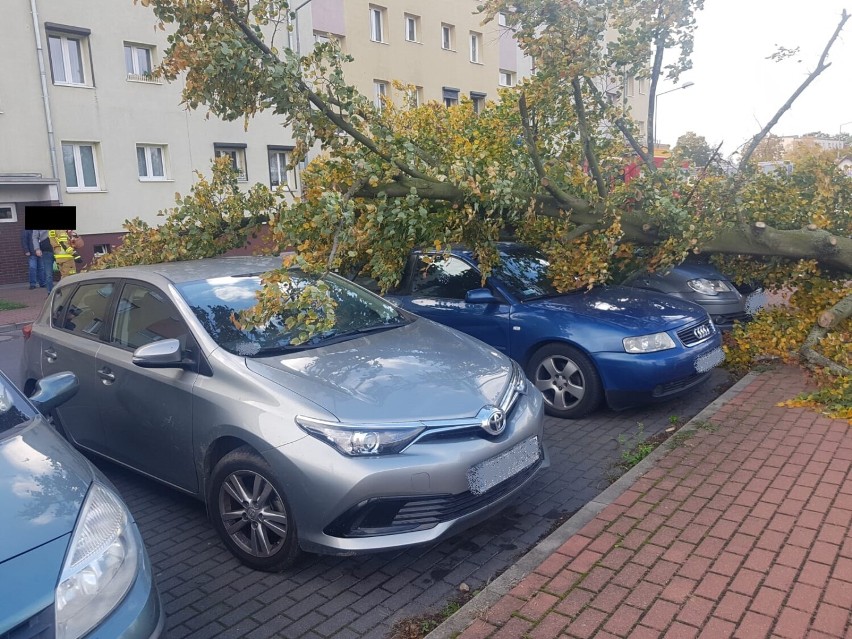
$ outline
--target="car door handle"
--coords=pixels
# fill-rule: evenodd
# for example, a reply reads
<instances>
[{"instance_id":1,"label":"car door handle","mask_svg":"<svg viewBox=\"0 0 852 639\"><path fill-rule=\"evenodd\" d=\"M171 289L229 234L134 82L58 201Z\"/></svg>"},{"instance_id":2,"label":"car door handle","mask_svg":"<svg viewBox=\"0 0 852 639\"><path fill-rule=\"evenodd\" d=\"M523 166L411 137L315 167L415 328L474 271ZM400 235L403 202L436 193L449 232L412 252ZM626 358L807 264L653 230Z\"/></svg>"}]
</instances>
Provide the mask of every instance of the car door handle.
<instances>
[{"instance_id":1,"label":"car door handle","mask_svg":"<svg viewBox=\"0 0 852 639\"><path fill-rule=\"evenodd\" d=\"M43 353L49 364L50 363L54 363L58 356L55 350L48 348L43 351Z\"/></svg>"},{"instance_id":2,"label":"car door handle","mask_svg":"<svg viewBox=\"0 0 852 639\"><path fill-rule=\"evenodd\" d=\"M98 375L102 380L105 385L109 385L115 381L115 375L111 371L111 369L104 367L97 371Z\"/></svg>"}]
</instances>

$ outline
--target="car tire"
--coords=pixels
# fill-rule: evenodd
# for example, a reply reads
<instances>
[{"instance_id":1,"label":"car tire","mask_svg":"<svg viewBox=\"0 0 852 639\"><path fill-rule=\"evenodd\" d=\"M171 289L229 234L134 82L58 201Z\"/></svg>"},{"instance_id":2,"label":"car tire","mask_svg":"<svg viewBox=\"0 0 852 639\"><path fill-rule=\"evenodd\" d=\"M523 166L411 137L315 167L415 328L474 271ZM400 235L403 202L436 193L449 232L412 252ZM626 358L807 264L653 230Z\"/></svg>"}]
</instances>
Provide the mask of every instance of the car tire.
<instances>
[{"instance_id":1,"label":"car tire","mask_svg":"<svg viewBox=\"0 0 852 639\"><path fill-rule=\"evenodd\" d=\"M216 465L210 477L207 499L209 513L214 527L227 547L239 560L253 569L270 572L279 572L292 565L300 553L295 522L292 512L280 483L265 460L249 448L243 447L228 453Z\"/></svg>"},{"instance_id":2,"label":"car tire","mask_svg":"<svg viewBox=\"0 0 852 639\"><path fill-rule=\"evenodd\" d=\"M599 374L588 356L575 347L566 344L552 343L539 348L529 360L526 373L533 384L543 395L546 414L560 418L575 419L585 416L598 408L603 398L603 389Z\"/></svg>"}]
</instances>

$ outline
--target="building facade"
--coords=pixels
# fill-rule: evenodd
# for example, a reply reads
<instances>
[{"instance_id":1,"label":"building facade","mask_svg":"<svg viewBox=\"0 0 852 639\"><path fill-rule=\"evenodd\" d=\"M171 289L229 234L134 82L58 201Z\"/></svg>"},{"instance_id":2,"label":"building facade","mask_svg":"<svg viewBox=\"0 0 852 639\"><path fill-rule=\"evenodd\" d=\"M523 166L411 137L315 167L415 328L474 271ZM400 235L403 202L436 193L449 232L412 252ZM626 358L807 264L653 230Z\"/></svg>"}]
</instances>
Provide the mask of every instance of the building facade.
<instances>
[{"instance_id":1,"label":"building facade","mask_svg":"<svg viewBox=\"0 0 852 639\"><path fill-rule=\"evenodd\" d=\"M281 117L264 112L251 120L246 130L242 121L228 122L181 106L182 83L163 82L151 75L167 48L167 33L156 29L152 10L127 0L4 0L0 25L0 56L11 63L0 77L0 271L0 284L25 281L26 265L19 241L26 205L75 205L77 229L87 242L82 254L86 261L120 243L123 221L137 217L156 226L159 212L174 205L176 193L187 194L195 180L194 170L208 173L212 159L226 154L247 185L258 182L300 190L298 171L286 169L294 142ZM419 103L433 100L452 105L469 98L478 109L488 100L497 100L500 87L510 87L533 72L532 61L522 53L502 18L482 25L476 0L294 0L288 46L303 53L319 41L334 37L355 60L346 67L347 80L380 105L382 97ZM642 92L625 83L625 97L635 93L634 117L642 121ZM404 94L393 85L396 80L414 88Z\"/></svg>"}]
</instances>

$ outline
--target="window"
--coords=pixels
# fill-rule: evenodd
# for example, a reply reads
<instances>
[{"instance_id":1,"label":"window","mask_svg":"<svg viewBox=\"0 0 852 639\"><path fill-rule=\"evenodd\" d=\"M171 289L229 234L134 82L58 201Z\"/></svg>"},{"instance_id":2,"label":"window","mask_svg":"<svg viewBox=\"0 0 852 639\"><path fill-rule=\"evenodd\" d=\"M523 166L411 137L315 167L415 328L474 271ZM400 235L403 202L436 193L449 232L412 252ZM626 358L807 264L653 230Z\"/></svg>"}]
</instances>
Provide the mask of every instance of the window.
<instances>
[{"instance_id":1,"label":"window","mask_svg":"<svg viewBox=\"0 0 852 639\"><path fill-rule=\"evenodd\" d=\"M459 102L459 89L452 88L448 87L443 87L442 92L443 101L446 107L456 106Z\"/></svg>"},{"instance_id":2,"label":"window","mask_svg":"<svg viewBox=\"0 0 852 639\"><path fill-rule=\"evenodd\" d=\"M0 203L0 223L13 222L17 221L16 205L13 203Z\"/></svg>"},{"instance_id":3,"label":"window","mask_svg":"<svg viewBox=\"0 0 852 639\"><path fill-rule=\"evenodd\" d=\"M85 71L85 44L87 40L85 35L74 33L48 33L48 44L51 68L54 84L87 86L87 77Z\"/></svg>"},{"instance_id":4,"label":"window","mask_svg":"<svg viewBox=\"0 0 852 639\"><path fill-rule=\"evenodd\" d=\"M411 14L405 14L405 39L410 42L419 42L420 19L419 16L409 15Z\"/></svg>"},{"instance_id":5,"label":"window","mask_svg":"<svg viewBox=\"0 0 852 639\"><path fill-rule=\"evenodd\" d=\"M643 121L639 120L638 122L637 120L637 125L638 131L640 136L643 137L647 134L646 130L645 121Z\"/></svg>"},{"instance_id":6,"label":"window","mask_svg":"<svg viewBox=\"0 0 852 639\"><path fill-rule=\"evenodd\" d=\"M62 142L62 151L66 182L66 190L71 191L93 191L100 190L96 162L96 143L78 143Z\"/></svg>"},{"instance_id":7,"label":"window","mask_svg":"<svg viewBox=\"0 0 852 639\"><path fill-rule=\"evenodd\" d=\"M128 283L124 287L118 303L111 339L112 344L134 350L146 344L165 339L179 339L183 348L187 347L188 328L165 295L159 291L140 284Z\"/></svg>"},{"instance_id":8,"label":"window","mask_svg":"<svg viewBox=\"0 0 852 639\"><path fill-rule=\"evenodd\" d=\"M137 145L136 149L137 159L138 173L140 180L147 181L161 181L166 179L165 164L165 147L157 145Z\"/></svg>"},{"instance_id":9,"label":"window","mask_svg":"<svg viewBox=\"0 0 852 639\"><path fill-rule=\"evenodd\" d=\"M446 50L454 50L454 26L447 24L442 24L441 28L442 36L442 48Z\"/></svg>"},{"instance_id":10,"label":"window","mask_svg":"<svg viewBox=\"0 0 852 639\"><path fill-rule=\"evenodd\" d=\"M124 48L125 63L127 75L127 79L139 81L152 80L153 60L152 49L146 46L133 44L125 43Z\"/></svg>"},{"instance_id":11,"label":"window","mask_svg":"<svg viewBox=\"0 0 852 639\"><path fill-rule=\"evenodd\" d=\"M459 258L452 256L433 255L430 264L420 257L412 284L412 297L429 297L449 299L464 299L467 291L482 287L481 274L475 269Z\"/></svg>"},{"instance_id":12,"label":"window","mask_svg":"<svg viewBox=\"0 0 852 639\"><path fill-rule=\"evenodd\" d=\"M295 168L289 168L292 148L279 146L267 146L268 154L270 178L270 186L275 187L283 186L294 192L297 188L297 177Z\"/></svg>"},{"instance_id":13,"label":"window","mask_svg":"<svg viewBox=\"0 0 852 639\"><path fill-rule=\"evenodd\" d=\"M101 281L89 284L83 284L78 287L69 301L66 311L61 295L58 301L54 299L53 316L54 326L91 339L98 339L106 318L106 313L113 290L113 283Z\"/></svg>"},{"instance_id":14,"label":"window","mask_svg":"<svg viewBox=\"0 0 852 639\"><path fill-rule=\"evenodd\" d=\"M95 244L93 248L94 257L96 258L101 257L107 254L111 253L111 244Z\"/></svg>"},{"instance_id":15,"label":"window","mask_svg":"<svg viewBox=\"0 0 852 639\"><path fill-rule=\"evenodd\" d=\"M224 144L214 144L215 158L226 156L231 159L231 166L238 174L238 181L248 181L245 149L247 145L241 144L232 145Z\"/></svg>"},{"instance_id":16,"label":"window","mask_svg":"<svg viewBox=\"0 0 852 639\"><path fill-rule=\"evenodd\" d=\"M498 25L502 27L507 27L507 23L506 14L501 12L497 14L498 24Z\"/></svg>"},{"instance_id":17,"label":"window","mask_svg":"<svg viewBox=\"0 0 852 639\"><path fill-rule=\"evenodd\" d=\"M388 95L388 83L381 80L374 80L374 104L380 112L384 106L384 100Z\"/></svg>"},{"instance_id":18,"label":"window","mask_svg":"<svg viewBox=\"0 0 852 639\"><path fill-rule=\"evenodd\" d=\"M419 86L414 86L406 88L406 101L408 106L412 108L419 107L423 102L423 88Z\"/></svg>"},{"instance_id":19,"label":"window","mask_svg":"<svg viewBox=\"0 0 852 639\"><path fill-rule=\"evenodd\" d=\"M637 79L638 87L638 93L643 96L646 92L646 82L645 78L639 78Z\"/></svg>"},{"instance_id":20,"label":"window","mask_svg":"<svg viewBox=\"0 0 852 639\"><path fill-rule=\"evenodd\" d=\"M635 93L635 77L628 77L627 80L626 93L627 97L633 97Z\"/></svg>"},{"instance_id":21,"label":"window","mask_svg":"<svg viewBox=\"0 0 852 639\"><path fill-rule=\"evenodd\" d=\"M371 40L375 42L385 42L384 35L384 28L386 9L382 7L372 6L369 8L370 14Z\"/></svg>"},{"instance_id":22,"label":"window","mask_svg":"<svg viewBox=\"0 0 852 639\"><path fill-rule=\"evenodd\" d=\"M499 85L506 87L511 87L515 85L515 72L503 70L500 70L499 75Z\"/></svg>"},{"instance_id":23,"label":"window","mask_svg":"<svg viewBox=\"0 0 852 639\"><path fill-rule=\"evenodd\" d=\"M473 32L470 32L470 61L473 63L480 63L481 34Z\"/></svg>"},{"instance_id":24,"label":"window","mask_svg":"<svg viewBox=\"0 0 852 639\"><path fill-rule=\"evenodd\" d=\"M470 92L470 98L472 102L474 113L478 114L481 113L485 106L486 94L477 92Z\"/></svg>"}]
</instances>

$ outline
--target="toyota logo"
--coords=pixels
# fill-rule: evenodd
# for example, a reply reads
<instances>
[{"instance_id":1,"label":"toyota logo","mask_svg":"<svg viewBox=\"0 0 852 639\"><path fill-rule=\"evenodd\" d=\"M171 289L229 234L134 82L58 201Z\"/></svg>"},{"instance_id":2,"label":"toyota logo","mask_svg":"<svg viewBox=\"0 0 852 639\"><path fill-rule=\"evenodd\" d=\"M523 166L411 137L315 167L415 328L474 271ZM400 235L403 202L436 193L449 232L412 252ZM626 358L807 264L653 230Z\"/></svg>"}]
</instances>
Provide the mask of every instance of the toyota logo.
<instances>
[{"instance_id":1,"label":"toyota logo","mask_svg":"<svg viewBox=\"0 0 852 639\"><path fill-rule=\"evenodd\" d=\"M487 415L481 422L481 427L490 435L496 436L502 433L506 427L506 413L501 408L494 406L489 407L485 407L488 411Z\"/></svg>"},{"instance_id":2,"label":"toyota logo","mask_svg":"<svg viewBox=\"0 0 852 639\"><path fill-rule=\"evenodd\" d=\"M711 333L711 328L707 325L702 325L695 328L693 332L696 338L700 340L709 337Z\"/></svg>"}]
</instances>

